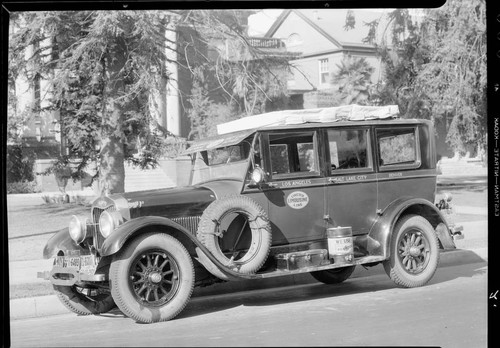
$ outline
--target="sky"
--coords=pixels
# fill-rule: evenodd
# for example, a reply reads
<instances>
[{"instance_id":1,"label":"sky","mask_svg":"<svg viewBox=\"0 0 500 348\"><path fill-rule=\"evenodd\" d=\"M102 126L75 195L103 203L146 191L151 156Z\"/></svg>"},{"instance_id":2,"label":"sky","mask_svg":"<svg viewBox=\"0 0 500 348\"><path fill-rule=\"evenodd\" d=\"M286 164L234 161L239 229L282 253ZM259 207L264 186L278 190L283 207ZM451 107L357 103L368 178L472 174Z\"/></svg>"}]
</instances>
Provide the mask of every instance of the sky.
<instances>
[{"instance_id":1,"label":"sky","mask_svg":"<svg viewBox=\"0 0 500 348\"><path fill-rule=\"evenodd\" d=\"M249 22L249 35L251 36L260 37L265 35L265 34L283 10L279 9L267 9L269 10L264 10L256 14L250 16L248 20Z\"/></svg>"}]
</instances>

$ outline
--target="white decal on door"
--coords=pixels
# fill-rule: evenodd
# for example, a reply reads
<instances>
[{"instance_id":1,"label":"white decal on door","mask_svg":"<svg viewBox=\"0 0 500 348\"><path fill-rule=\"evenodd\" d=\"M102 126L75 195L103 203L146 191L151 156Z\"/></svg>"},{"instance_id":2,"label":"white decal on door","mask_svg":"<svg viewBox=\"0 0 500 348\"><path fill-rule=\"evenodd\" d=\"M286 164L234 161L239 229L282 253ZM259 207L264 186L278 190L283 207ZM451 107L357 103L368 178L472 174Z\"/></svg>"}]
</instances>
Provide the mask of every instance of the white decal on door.
<instances>
[{"instance_id":1,"label":"white decal on door","mask_svg":"<svg viewBox=\"0 0 500 348\"><path fill-rule=\"evenodd\" d=\"M309 198L307 194L301 191L295 191L291 193L290 193L287 198L287 205L294 209L301 209L307 206L308 202L309 202Z\"/></svg>"}]
</instances>

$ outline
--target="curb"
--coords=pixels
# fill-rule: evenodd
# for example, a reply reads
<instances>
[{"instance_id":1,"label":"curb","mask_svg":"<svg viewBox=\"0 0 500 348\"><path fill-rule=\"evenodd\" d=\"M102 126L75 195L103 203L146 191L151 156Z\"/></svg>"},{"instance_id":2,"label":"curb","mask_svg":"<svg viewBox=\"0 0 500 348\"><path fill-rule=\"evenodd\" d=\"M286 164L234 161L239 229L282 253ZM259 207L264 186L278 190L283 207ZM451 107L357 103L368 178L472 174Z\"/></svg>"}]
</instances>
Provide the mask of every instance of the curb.
<instances>
[{"instance_id":1,"label":"curb","mask_svg":"<svg viewBox=\"0 0 500 348\"><path fill-rule=\"evenodd\" d=\"M215 284L211 286L203 288L196 288L193 293L193 298L219 295L244 291L291 286L318 282L307 273L297 275L246 281L239 281ZM71 313L62 304L55 295L43 296L10 300L10 319L15 320L65 314ZM488 262L488 248L481 248L472 250L460 249L445 251L441 251L439 267L444 267L475 263ZM385 273L381 264L367 270L362 267L357 267L351 278L356 278Z\"/></svg>"}]
</instances>

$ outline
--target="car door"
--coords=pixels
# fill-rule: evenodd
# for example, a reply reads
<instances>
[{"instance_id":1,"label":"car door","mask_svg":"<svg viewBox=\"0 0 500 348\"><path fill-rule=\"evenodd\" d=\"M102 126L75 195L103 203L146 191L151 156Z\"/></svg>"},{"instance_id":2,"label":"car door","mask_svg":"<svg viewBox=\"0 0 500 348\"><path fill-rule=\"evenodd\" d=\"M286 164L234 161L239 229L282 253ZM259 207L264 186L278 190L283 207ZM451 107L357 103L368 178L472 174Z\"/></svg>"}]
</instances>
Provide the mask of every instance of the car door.
<instances>
[{"instance_id":1,"label":"car door","mask_svg":"<svg viewBox=\"0 0 500 348\"><path fill-rule=\"evenodd\" d=\"M418 197L425 199L432 202L434 200L435 180L436 174L431 155L429 140L430 136L425 127L409 124L408 125L375 127L376 149L378 157L378 184L379 192L378 203L379 209L383 210L396 199Z\"/></svg>"},{"instance_id":2,"label":"car door","mask_svg":"<svg viewBox=\"0 0 500 348\"><path fill-rule=\"evenodd\" d=\"M371 226L377 217L377 178L374 170L370 126L362 127L334 127L326 129L326 133L327 181L326 199L327 203L327 210L330 224L334 226L352 227L353 235L367 234Z\"/></svg>"},{"instance_id":3,"label":"car door","mask_svg":"<svg viewBox=\"0 0 500 348\"><path fill-rule=\"evenodd\" d=\"M312 240L324 238L326 225L324 220L325 210L325 177L321 175L320 158L323 154L319 149L318 131L314 129L294 130L273 131L262 134L262 166L269 176L267 185L260 188L258 194L255 190L247 193L262 204L266 201L273 232L273 245L278 245Z\"/></svg>"}]
</instances>

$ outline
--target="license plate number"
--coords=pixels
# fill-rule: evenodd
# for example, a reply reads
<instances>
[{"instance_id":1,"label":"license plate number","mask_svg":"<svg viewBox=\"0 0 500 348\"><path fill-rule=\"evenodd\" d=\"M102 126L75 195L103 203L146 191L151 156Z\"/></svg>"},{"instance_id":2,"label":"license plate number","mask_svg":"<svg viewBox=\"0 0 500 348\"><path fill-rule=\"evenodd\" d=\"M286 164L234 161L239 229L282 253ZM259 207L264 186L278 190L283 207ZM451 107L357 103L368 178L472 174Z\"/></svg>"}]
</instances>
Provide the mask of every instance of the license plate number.
<instances>
[{"instance_id":1,"label":"license plate number","mask_svg":"<svg viewBox=\"0 0 500 348\"><path fill-rule=\"evenodd\" d=\"M56 265L65 268L69 268L73 269L80 270L87 272L95 268L96 264L95 259L92 255L85 255L83 256L63 256L57 257Z\"/></svg>"}]
</instances>

